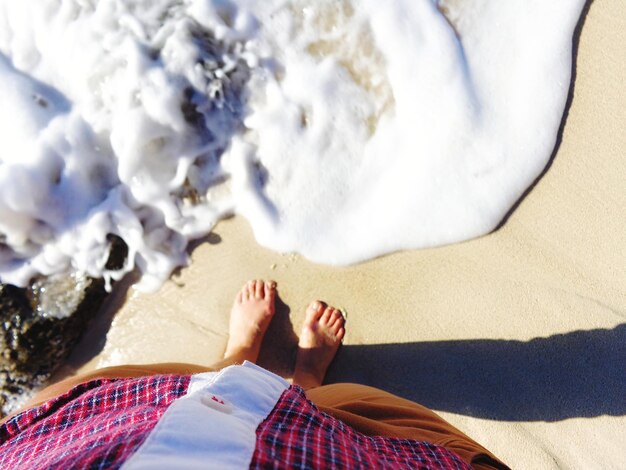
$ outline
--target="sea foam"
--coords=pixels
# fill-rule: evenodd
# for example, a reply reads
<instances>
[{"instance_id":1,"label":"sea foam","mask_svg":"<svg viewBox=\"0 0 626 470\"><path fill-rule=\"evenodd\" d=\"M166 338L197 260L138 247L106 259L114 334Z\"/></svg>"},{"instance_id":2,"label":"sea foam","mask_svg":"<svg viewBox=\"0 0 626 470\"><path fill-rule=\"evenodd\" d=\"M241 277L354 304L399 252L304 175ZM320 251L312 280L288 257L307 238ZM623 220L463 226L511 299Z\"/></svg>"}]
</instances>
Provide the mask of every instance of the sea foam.
<instances>
[{"instance_id":1,"label":"sea foam","mask_svg":"<svg viewBox=\"0 0 626 470\"><path fill-rule=\"evenodd\" d=\"M34 276L74 270L115 280L137 267L143 274L143 288L157 287L176 267L187 263L187 242L207 234L221 218L236 212L249 220L259 243L280 251L297 251L317 263L349 264L400 249L430 247L469 239L492 231L547 164L554 147L570 84L573 33L585 0L473 0L469 2L420 0L288 0L97 0L0 0L0 279L23 286ZM125 267L114 272L105 269L110 235L122 237L130 249Z\"/></svg>"}]
</instances>

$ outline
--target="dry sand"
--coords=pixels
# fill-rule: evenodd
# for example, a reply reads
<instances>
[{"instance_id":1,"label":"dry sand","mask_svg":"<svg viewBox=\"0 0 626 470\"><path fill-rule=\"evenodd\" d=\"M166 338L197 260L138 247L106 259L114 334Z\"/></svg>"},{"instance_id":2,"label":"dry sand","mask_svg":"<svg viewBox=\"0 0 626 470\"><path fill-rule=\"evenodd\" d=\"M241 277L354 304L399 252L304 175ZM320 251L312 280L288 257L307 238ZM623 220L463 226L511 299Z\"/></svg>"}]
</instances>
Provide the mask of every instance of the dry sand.
<instances>
[{"instance_id":1,"label":"dry sand","mask_svg":"<svg viewBox=\"0 0 626 470\"><path fill-rule=\"evenodd\" d=\"M353 267L337 268L314 265L294 255L280 255L257 246L245 221L235 218L221 223L211 237L193 251L193 262L154 295L139 295L130 290L126 302L119 292L114 320L102 317L68 365L65 372L119 364L176 361L209 364L222 356L226 341L228 313L233 296L243 282L251 278L277 279L282 303L263 350L261 364L288 374L305 305L317 297L346 310L348 317L346 341L328 377L329 381L353 381L378 386L431 407L516 468L626 468L626 3L622 0L596 0L589 9L580 37L573 97L561 143L551 167L499 231L473 241L437 249L399 253Z\"/></svg>"}]
</instances>

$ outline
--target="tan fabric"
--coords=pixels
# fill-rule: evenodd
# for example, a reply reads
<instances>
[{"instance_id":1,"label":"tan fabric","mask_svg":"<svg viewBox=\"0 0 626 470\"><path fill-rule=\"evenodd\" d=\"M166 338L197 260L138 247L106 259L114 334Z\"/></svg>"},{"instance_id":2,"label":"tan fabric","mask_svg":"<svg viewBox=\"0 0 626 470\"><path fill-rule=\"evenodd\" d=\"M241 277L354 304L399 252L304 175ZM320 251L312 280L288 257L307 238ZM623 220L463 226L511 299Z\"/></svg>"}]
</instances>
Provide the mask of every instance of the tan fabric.
<instances>
[{"instance_id":1,"label":"tan fabric","mask_svg":"<svg viewBox=\"0 0 626 470\"><path fill-rule=\"evenodd\" d=\"M418 404L372 387L354 384L333 384L307 390L306 395L322 411L331 415L366 435L402 438L419 440L442 446L450 450L477 469L507 469L508 467L487 450L430 410ZM43 389L26 406L27 408L36 406L55 397L63 394L79 384L100 378L126 378L160 374L175 374L186 375L219 370L233 362L224 361L211 367L180 363L168 363L145 365L128 365L101 369L85 374L69 378Z\"/></svg>"},{"instance_id":2,"label":"tan fabric","mask_svg":"<svg viewBox=\"0 0 626 470\"><path fill-rule=\"evenodd\" d=\"M486 449L430 410L418 404L375 388L354 384L334 384L306 390L308 398L322 410L366 435L402 438L419 440L442 446L453 452L477 469L504 469L509 468Z\"/></svg>"}]
</instances>

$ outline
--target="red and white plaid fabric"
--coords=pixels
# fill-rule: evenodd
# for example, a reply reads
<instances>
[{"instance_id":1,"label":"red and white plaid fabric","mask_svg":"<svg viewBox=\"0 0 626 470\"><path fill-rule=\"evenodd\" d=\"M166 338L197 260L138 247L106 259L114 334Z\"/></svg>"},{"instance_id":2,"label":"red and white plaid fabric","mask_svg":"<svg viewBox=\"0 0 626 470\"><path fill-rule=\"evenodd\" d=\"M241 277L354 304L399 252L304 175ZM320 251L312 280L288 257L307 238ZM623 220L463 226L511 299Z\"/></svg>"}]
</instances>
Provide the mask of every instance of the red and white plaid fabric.
<instances>
[{"instance_id":1,"label":"red and white plaid fabric","mask_svg":"<svg viewBox=\"0 0 626 470\"><path fill-rule=\"evenodd\" d=\"M79 385L68 392L35 408L30 409L13 417L0 427L0 469L61 469L80 468L99 469L118 468L144 441L168 407L178 398L185 394L190 380L190 376L158 375L147 377L124 379L98 379Z\"/></svg>"},{"instance_id":2,"label":"red and white plaid fabric","mask_svg":"<svg viewBox=\"0 0 626 470\"><path fill-rule=\"evenodd\" d=\"M190 376L158 375L148 377L124 379L99 379L80 385L63 395L13 417L0 428L0 469L83 468L118 468L141 446L166 410L176 399L185 395L190 382ZM448 450L427 443L410 440L365 436L327 414L320 412L299 387L291 387L284 392L271 413L256 430L256 445L250 468L419 468L466 469L471 468Z\"/></svg>"},{"instance_id":3,"label":"red and white plaid fabric","mask_svg":"<svg viewBox=\"0 0 626 470\"><path fill-rule=\"evenodd\" d=\"M413 440L365 436L342 422L318 410L316 406L307 399L301 388L293 387L284 392L273 411L257 430L257 442L250 468L259 469L275 468L336 469L471 469L459 457L442 447Z\"/></svg>"}]
</instances>

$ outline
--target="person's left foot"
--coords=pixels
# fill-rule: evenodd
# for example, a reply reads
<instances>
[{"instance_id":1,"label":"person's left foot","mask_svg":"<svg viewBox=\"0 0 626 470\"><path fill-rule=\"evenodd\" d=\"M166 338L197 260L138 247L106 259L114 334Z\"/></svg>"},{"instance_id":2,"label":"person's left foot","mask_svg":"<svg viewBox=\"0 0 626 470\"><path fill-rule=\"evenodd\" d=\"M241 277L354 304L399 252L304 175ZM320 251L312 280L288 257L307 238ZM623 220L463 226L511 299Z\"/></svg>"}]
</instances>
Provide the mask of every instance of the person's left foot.
<instances>
[{"instance_id":1,"label":"person's left foot","mask_svg":"<svg viewBox=\"0 0 626 470\"><path fill-rule=\"evenodd\" d=\"M336 355L345 334L345 319L340 311L319 301L313 301L307 309L303 328L299 339L296 363L293 379L293 383L307 389L321 386L323 382L328 368Z\"/></svg>"},{"instance_id":2,"label":"person's left foot","mask_svg":"<svg viewBox=\"0 0 626 470\"><path fill-rule=\"evenodd\" d=\"M247 360L253 363L257 360L263 338L275 312L275 305L276 283L272 281L267 282L256 280L252 280L245 284L237 295L231 313L229 327L229 338L224 357L236 359L238 363Z\"/></svg>"}]
</instances>

